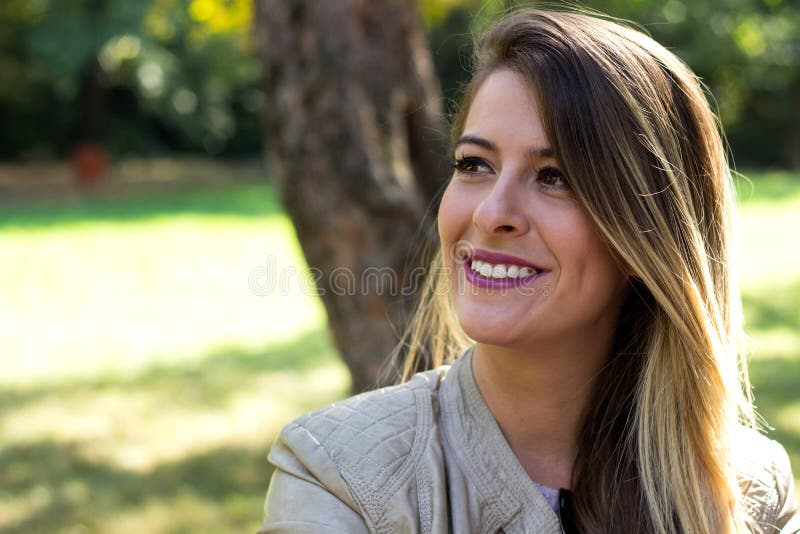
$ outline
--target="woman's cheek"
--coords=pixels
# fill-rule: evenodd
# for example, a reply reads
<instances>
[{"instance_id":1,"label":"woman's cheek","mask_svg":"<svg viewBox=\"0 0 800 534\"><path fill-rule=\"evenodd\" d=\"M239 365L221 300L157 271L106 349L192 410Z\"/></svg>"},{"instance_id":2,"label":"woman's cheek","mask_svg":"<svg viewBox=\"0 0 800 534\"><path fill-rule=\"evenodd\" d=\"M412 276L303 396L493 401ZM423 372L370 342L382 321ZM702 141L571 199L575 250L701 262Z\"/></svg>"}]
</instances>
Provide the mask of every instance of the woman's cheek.
<instances>
[{"instance_id":1,"label":"woman's cheek","mask_svg":"<svg viewBox=\"0 0 800 534\"><path fill-rule=\"evenodd\" d=\"M458 194L452 180L445 190L441 201L438 214L438 228L442 245L448 247L458 239L457 234L458 204L457 200Z\"/></svg>"}]
</instances>

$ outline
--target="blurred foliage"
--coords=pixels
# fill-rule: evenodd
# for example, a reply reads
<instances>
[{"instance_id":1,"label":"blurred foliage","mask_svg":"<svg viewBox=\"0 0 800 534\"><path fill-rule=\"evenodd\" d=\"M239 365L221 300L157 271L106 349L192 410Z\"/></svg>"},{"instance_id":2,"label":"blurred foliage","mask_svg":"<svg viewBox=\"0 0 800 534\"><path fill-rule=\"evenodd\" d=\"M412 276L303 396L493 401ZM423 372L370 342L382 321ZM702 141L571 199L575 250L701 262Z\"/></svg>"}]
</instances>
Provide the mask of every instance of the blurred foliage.
<instances>
[{"instance_id":1,"label":"blurred foliage","mask_svg":"<svg viewBox=\"0 0 800 534\"><path fill-rule=\"evenodd\" d=\"M254 54L251 21L252 0L2 0L0 8L0 158L60 156L68 152L82 122L91 111L81 98L87 71L95 61L102 67L103 107L103 137L116 155L185 151L232 154L257 153L263 141L259 113L262 103L259 66ZM712 90L738 164L777 167L800 167L800 3L791 0L586 0L580 9L596 10L634 22L685 60ZM420 0L420 7L449 109L466 79L473 37L507 10L535 3L521 0ZM562 7L564 1L535 4Z\"/></svg>"},{"instance_id":2,"label":"blurred foliage","mask_svg":"<svg viewBox=\"0 0 800 534\"><path fill-rule=\"evenodd\" d=\"M777 167L800 167L800 2L784 0L657 0L586 0L578 9L600 11L614 17L630 20L684 60L708 86L714 97L737 164ZM421 2L424 18L428 26L434 59L450 109L461 84L468 79L467 69L474 35L480 35L481 30L507 10L531 5L563 7L567 2L543 2L500 0L426 0Z\"/></svg>"},{"instance_id":3,"label":"blurred foliage","mask_svg":"<svg viewBox=\"0 0 800 534\"><path fill-rule=\"evenodd\" d=\"M4 0L0 5L0 109L5 125L0 136L0 157L24 155L39 156L62 155L69 150L80 123L88 112L80 96L87 70L98 61L102 70L103 116L103 139L116 154L151 153L166 150L187 150L213 153L253 153L259 151L261 134L258 113L262 99L258 89L259 67L253 55L250 27L251 0L144 0L133 2L118 0Z\"/></svg>"}]
</instances>

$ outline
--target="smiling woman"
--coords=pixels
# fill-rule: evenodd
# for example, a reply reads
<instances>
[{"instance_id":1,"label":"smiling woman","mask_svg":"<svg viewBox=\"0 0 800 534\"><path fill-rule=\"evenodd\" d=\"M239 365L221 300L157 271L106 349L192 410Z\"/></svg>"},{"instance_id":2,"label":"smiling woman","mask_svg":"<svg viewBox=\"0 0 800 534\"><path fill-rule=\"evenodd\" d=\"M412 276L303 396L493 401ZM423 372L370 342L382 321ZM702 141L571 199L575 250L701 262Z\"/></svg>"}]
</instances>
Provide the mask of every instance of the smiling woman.
<instances>
[{"instance_id":1,"label":"smiling woman","mask_svg":"<svg viewBox=\"0 0 800 534\"><path fill-rule=\"evenodd\" d=\"M581 204L577 201L553 153L527 82L513 70L503 69L492 73L480 86L469 109L462 135L455 144L455 173L442 198L438 220L439 232L444 251L457 250L459 254L444 254L445 266L456 275L452 299L462 328L469 337L480 344L473 364L483 361L488 347L502 347L505 353L515 349L529 355L531 345L552 346L561 354L544 355L540 349L536 361L544 362L549 357L563 360L580 353L583 380L588 384L606 360L620 308L628 286L627 277ZM518 285L527 291L471 291L469 286L496 289ZM534 269L528 277L518 275L526 269ZM474 260L481 262L479 269L471 267ZM507 275L517 269L516 279Z\"/></svg>"},{"instance_id":2,"label":"smiling woman","mask_svg":"<svg viewBox=\"0 0 800 534\"><path fill-rule=\"evenodd\" d=\"M730 263L732 187L720 133L697 79L675 56L641 33L617 23L580 14L526 11L508 16L491 29L480 46L476 71L453 123L454 172L441 200L437 226L441 244L414 322L398 350L405 359L406 382L317 410L286 426L269 456L276 469L267 496L264 532L787 532L800 530L788 458L781 445L757 433L739 341L741 334L740 302Z\"/></svg>"}]
</instances>

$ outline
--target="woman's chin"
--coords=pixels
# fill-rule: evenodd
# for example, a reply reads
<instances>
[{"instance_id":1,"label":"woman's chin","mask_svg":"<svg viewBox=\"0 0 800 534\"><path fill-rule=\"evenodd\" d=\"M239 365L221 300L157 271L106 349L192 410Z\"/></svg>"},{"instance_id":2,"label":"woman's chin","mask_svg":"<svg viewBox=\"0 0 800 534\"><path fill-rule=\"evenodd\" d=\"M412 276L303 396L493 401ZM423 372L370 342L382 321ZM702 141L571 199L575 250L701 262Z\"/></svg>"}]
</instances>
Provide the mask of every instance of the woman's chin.
<instances>
[{"instance_id":1,"label":"woman's chin","mask_svg":"<svg viewBox=\"0 0 800 534\"><path fill-rule=\"evenodd\" d=\"M499 325L475 324L471 324L465 321L461 321L461 328L467 335L471 339L480 344L498 346L513 347L518 345L522 341L517 333L510 330L507 324Z\"/></svg>"}]
</instances>

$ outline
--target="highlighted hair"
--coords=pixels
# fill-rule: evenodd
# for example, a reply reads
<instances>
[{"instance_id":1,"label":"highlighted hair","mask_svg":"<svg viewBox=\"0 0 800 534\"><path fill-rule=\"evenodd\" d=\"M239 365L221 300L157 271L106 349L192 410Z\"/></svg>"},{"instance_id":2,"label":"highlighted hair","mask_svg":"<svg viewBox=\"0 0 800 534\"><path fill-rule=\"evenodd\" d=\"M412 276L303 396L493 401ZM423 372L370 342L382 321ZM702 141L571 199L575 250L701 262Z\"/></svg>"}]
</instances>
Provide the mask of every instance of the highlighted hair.
<instances>
[{"instance_id":1,"label":"highlighted hair","mask_svg":"<svg viewBox=\"0 0 800 534\"><path fill-rule=\"evenodd\" d=\"M738 424L754 425L750 390L740 345L742 326L739 294L731 274L731 216L734 202L731 177L718 124L697 78L677 57L642 33L614 22L576 13L520 11L495 24L480 43L474 75L453 122L453 137L459 136L474 93L487 76L498 69L512 69L526 78L539 104L546 133L578 199L614 253L632 275L630 295L623 308L611 356L599 379L581 431L579 456L572 474L578 520L584 532L736 533L750 528L731 462L730 439ZM451 361L470 343L458 326L447 291L441 291L441 253L437 251L416 315L397 351L405 355L404 379L415 371Z\"/></svg>"}]
</instances>

